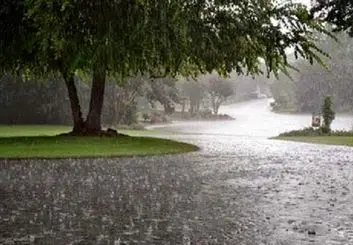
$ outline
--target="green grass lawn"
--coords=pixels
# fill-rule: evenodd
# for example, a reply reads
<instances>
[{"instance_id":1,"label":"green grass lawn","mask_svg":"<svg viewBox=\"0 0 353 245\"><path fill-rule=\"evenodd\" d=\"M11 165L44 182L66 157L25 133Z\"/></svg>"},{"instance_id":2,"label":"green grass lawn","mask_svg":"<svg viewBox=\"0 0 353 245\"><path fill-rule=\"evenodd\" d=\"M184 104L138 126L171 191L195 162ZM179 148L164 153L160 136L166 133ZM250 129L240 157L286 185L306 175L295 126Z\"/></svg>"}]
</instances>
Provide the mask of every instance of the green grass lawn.
<instances>
[{"instance_id":1,"label":"green grass lawn","mask_svg":"<svg viewBox=\"0 0 353 245\"><path fill-rule=\"evenodd\" d=\"M338 145L353 146L353 137L349 136L285 136L279 136L272 139L284 140L300 142L311 143L321 144Z\"/></svg>"},{"instance_id":2,"label":"green grass lawn","mask_svg":"<svg viewBox=\"0 0 353 245\"><path fill-rule=\"evenodd\" d=\"M58 135L62 133L68 132L73 128L69 126L55 125L0 125L0 137L12 137L35 136L53 136ZM158 134L158 130L136 130L118 129L119 133L127 134L131 136L149 136Z\"/></svg>"},{"instance_id":3,"label":"green grass lawn","mask_svg":"<svg viewBox=\"0 0 353 245\"><path fill-rule=\"evenodd\" d=\"M63 126L36 125L32 126L0 126L0 158L12 159L33 158L77 158L106 157L133 156L158 155L173 153L189 152L199 149L193 145L165 139L142 137L141 136L156 134L148 130L120 130L118 132L135 136L136 137L119 137L115 138L99 137L67 137L54 136L62 133L70 131L70 127Z\"/></svg>"}]
</instances>

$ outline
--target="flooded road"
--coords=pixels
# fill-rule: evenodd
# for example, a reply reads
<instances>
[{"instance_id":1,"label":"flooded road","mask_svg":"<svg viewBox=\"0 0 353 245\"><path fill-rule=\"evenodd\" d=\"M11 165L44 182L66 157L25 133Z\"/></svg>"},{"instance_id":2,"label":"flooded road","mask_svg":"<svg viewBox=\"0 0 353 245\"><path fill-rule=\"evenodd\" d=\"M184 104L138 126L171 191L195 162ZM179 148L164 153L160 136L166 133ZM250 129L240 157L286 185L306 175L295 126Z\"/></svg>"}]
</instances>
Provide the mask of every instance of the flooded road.
<instances>
[{"instance_id":1,"label":"flooded road","mask_svg":"<svg viewBox=\"0 0 353 245\"><path fill-rule=\"evenodd\" d=\"M225 107L221 110L237 117L236 121L175 123L162 130L172 133L168 137L194 143L202 148L199 152L174 156L113 159L43 161L0 161L0 244L201 244L336 244L353 244L353 149L341 146L328 146L270 140L266 138L287 130L303 127L310 123L310 115L278 115L272 113L267 109L268 101L260 100ZM348 116L338 116L333 128L351 128L353 118Z\"/></svg>"},{"instance_id":2,"label":"flooded road","mask_svg":"<svg viewBox=\"0 0 353 245\"><path fill-rule=\"evenodd\" d=\"M270 99L265 99L261 100L256 100L229 105L220 108L220 114L225 113L237 119L234 121L204 122L205 121L193 122L178 122L168 126L166 131L173 131L179 134L193 134L225 136L241 136L263 138L276 136L281 133L286 131L298 129L311 126L311 114L279 114L273 113L270 109ZM338 114L332 124L332 128L336 130L349 130L353 129L353 115L343 114Z\"/></svg>"}]
</instances>

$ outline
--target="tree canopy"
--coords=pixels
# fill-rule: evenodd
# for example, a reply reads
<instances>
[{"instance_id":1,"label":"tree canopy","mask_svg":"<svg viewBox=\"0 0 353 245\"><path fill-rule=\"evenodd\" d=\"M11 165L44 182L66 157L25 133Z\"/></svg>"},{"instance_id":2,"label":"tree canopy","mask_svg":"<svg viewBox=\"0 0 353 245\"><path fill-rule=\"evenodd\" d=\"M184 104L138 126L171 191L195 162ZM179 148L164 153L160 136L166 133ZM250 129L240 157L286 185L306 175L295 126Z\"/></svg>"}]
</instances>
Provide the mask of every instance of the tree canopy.
<instances>
[{"instance_id":1,"label":"tree canopy","mask_svg":"<svg viewBox=\"0 0 353 245\"><path fill-rule=\"evenodd\" d=\"M34 74L47 74L53 72L61 72L68 89L74 121L74 131L100 132L100 120L103 103L106 76L113 76L122 80L130 75L138 73L159 76L189 75L217 71L223 76L234 70L240 74L256 74L261 72L260 68L261 62L265 63L267 73L276 72L289 66L286 51L290 48L294 49L295 54L312 62L319 59L320 50L316 48L314 31L325 32L324 28L316 21L311 19L306 7L300 4L287 3L282 5L270 0L226 0L222 1L188 0L104 0L100 1L70 0L49 1L45 0L8 0L0 7L1 27L5 39L0 44L1 53L0 65L1 69L28 71ZM92 76L92 87L90 107L86 120L83 120L74 82L75 74L80 71Z\"/></svg>"},{"instance_id":2,"label":"tree canopy","mask_svg":"<svg viewBox=\"0 0 353 245\"><path fill-rule=\"evenodd\" d=\"M332 38L324 37L317 41L317 45L320 49L325 50L330 54L330 58L324 59L327 69L323 69L319 64L311 65L303 61L296 61L293 65L298 68L299 72L294 72L290 74L292 79L287 78L281 75L279 81L271 81L271 91L277 103L277 109L284 110L288 110L300 112L320 112L320 108L324 97L331 96L334 110L338 112L343 112L352 111L353 107L353 89L352 78L353 64L352 60L353 54L353 39L345 33L336 33L335 37L340 41L338 42Z\"/></svg>"},{"instance_id":3,"label":"tree canopy","mask_svg":"<svg viewBox=\"0 0 353 245\"><path fill-rule=\"evenodd\" d=\"M216 76L211 76L208 81L207 88L211 98L211 102L212 108L214 114L218 114L219 109L222 103L224 103L227 99L229 97L234 94L234 90L231 82L226 80L224 80Z\"/></svg>"},{"instance_id":4,"label":"tree canopy","mask_svg":"<svg viewBox=\"0 0 353 245\"><path fill-rule=\"evenodd\" d=\"M353 0L316 0L312 2L315 3L314 4L311 10L312 17L318 17L329 23L333 25L335 31L346 31L351 36L353 36Z\"/></svg>"}]
</instances>

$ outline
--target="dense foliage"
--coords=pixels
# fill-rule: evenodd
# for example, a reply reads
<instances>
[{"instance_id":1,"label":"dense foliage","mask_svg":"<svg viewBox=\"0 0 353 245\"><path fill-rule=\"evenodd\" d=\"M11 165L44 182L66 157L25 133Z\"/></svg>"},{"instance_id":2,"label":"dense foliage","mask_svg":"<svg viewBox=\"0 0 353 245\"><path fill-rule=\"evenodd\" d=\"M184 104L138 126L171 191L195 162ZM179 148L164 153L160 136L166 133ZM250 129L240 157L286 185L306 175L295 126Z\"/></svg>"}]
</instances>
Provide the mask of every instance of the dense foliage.
<instances>
[{"instance_id":1,"label":"dense foliage","mask_svg":"<svg viewBox=\"0 0 353 245\"><path fill-rule=\"evenodd\" d=\"M18 78L8 75L0 77L0 124L67 124L71 123L70 107L66 95L66 89L64 84L57 81L59 79L52 77L45 82L35 81L27 81L25 82Z\"/></svg>"},{"instance_id":2,"label":"dense foliage","mask_svg":"<svg viewBox=\"0 0 353 245\"><path fill-rule=\"evenodd\" d=\"M159 102L163 106L165 114L172 114L175 110L175 104L180 102L180 97L179 92L176 86L177 79L170 77L164 77L166 78L152 79L147 79L147 83L145 87L146 88L145 92L145 96L152 107L155 107L155 102Z\"/></svg>"},{"instance_id":3,"label":"dense foliage","mask_svg":"<svg viewBox=\"0 0 353 245\"><path fill-rule=\"evenodd\" d=\"M207 87L208 92L210 96L211 103L213 112L214 114L218 114L219 107L232 95L234 94L233 87L230 81L225 80L218 77L211 77L208 82Z\"/></svg>"},{"instance_id":4,"label":"dense foliage","mask_svg":"<svg viewBox=\"0 0 353 245\"><path fill-rule=\"evenodd\" d=\"M335 118L335 113L332 108L332 102L331 97L327 96L326 98L325 96L324 102L322 106L322 110L323 124L322 126L324 131L329 132L331 131L331 124L332 122Z\"/></svg>"},{"instance_id":5,"label":"dense foliage","mask_svg":"<svg viewBox=\"0 0 353 245\"><path fill-rule=\"evenodd\" d=\"M131 75L148 73L154 76L174 75L179 74L187 75L216 71L222 74L230 73L233 69L239 74L246 73L255 74L260 72L260 60L264 61L267 73L276 72L288 66L286 55L287 48L293 48L296 56L300 56L310 61L317 60L320 52L315 46L313 31L326 32L316 21L311 19L307 10L303 5L287 3L280 6L273 1L252 0L248 1L192 1L186 0L164 1L145 1L105 0L101 1L69 0L47 1L48 0L14 1L7 0L0 6L1 32L3 39L0 44L0 68L9 71L20 71L26 75L47 75L51 73L60 73L67 86L74 124L73 133L82 135L99 133L101 126L101 119L105 87L107 77L113 76L122 80ZM83 72L93 79L87 118L83 117L75 83L76 72Z\"/></svg>"},{"instance_id":6,"label":"dense foliage","mask_svg":"<svg viewBox=\"0 0 353 245\"><path fill-rule=\"evenodd\" d=\"M331 97L328 96L324 98L321 111L323 120L323 123L321 123L321 126L317 128L309 127L302 129L298 130L294 130L287 132L282 133L278 136L280 137L285 137L306 136L353 136L353 131L334 130L333 132L331 129L331 124L332 122L335 118L335 113L332 108L332 104Z\"/></svg>"},{"instance_id":7,"label":"dense foliage","mask_svg":"<svg viewBox=\"0 0 353 245\"><path fill-rule=\"evenodd\" d=\"M279 137L287 137L306 136L353 136L353 131L333 130L329 132L325 131L323 128L315 129L311 127L309 127L299 130L294 130L280 134Z\"/></svg>"},{"instance_id":8,"label":"dense foliage","mask_svg":"<svg viewBox=\"0 0 353 245\"><path fill-rule=\"evenodd\" d=\"M322 101L325 96L331 96L334 110L341 112L353 111L353 85L352 80L353 62L352 58L353 52L353 39L346 34L342 33L337 33L338 42L332 39L322 37L317 41L317 45L321 48L327 50L330 54L330 58L325 60L327 70L318 65L309 65L304 62L296 62L292 64L299 69L299 72L291 72L291 79L283 75L280 77L279 81L273 81L271 84L271 91L277 102L278 110L290 110L300 112L315 112L317 113L321 111L321 105Z\"/></svg>"},{"instance_id":9,"label":"dense foliage","mask_svg":"<svg viewBox=\"0 0 353 245\"><path fill-rule=\"evenodd\" d=\"M72 124L72 119L70 111L70 104L65 85L59 77L52 77L44 81L33 81L29 80L25 81L19 78L8 75L0 77L0 124L62 124L67 125ZM112 82L107 84L107 89L105 92L104 105L102 113L102 123L107 126L114 126L118 124L131 125L137 123L137 99L142 93L142 82L137 78L129 79L122 85ZM88 111L91 84L77 79L75 82L77 89L79 99L81 103L83 113Z\"/></svg>"},{"instance_id":10,"label":"dense foliage","mask_svg":"<svg viewBox=\"0 0 353 245\"><path fill-rule=\"evenodd\" d=\"M346 31L351 36L353 36L353 0L316 0L312 1L313 5L311 11L312 17L317 17L333 25L334 27L334 31Z\"/></svg>"},{"instance_id":11,"label":"dense foliage","mask_svg":"<svg viewBox=\"0 0 353 245\"><path fill-rule=\"evenodd\" d=\"M146 122L164 122L172 119L230 119L219 114L216 118L212 113L213 103L218 101L218 105L257 97L255 91L257 85L262 81L239 77L235 75L225 79L215 74L209 74L186 81L169 77L163 78L151 78L140 75L127 79L125 83L117 83L112 79L106 86L102 115L102 124L109 127L128 125L132 127L137 126L140 119ZM70 104L65 85L60 77L52 77L44 81L25 80L8 75L1 77L0 88L0 115L1 113L0 124L72 124L72 119L70 113ZM89 110L90 83L76 78L75 83L83 114ZM236 98L239 91L240 97Z\"/></svg>"}]
</instances>

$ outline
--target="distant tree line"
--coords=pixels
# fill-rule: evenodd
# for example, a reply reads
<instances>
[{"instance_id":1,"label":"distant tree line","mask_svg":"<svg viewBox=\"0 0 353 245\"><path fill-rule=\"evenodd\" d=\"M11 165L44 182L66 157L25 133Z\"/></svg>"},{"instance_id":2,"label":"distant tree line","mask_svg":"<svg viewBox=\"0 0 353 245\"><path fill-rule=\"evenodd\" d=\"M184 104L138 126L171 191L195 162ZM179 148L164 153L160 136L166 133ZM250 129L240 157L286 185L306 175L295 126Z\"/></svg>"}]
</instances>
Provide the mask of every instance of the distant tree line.
<instances>
[{"instance_id":1,"label":"distant tree line","mask_svg":"<svg viewBox=\"0 0 353 245\"><path fill-rule=\"evenodd\" d=\"M281 75L279 80L270 82L270 86L272 94L276 101L276 110L290 110L300 112L319 112L321 107L322 100L327 96L331 96L333 103L333 107L335 111L342 112L353 111L353 85L352 81L353 73L353 39L342 32L337 35L338 42L332 39L321 36L317 43L320 48L327 50L331 57L324 60L325 64L327 65L327 69L323 69L320 65L310 65L300 61L293 63L296 68L298 68L299 72L291 72L291 79L285 75Z\"/></svg>"},{"instance_id":2,"label":"distant tree line","mask_svg":"<svg viewBox=\"0 0 353 245\"><path fill-rule=\"evenodd\" d=\"M60 78L53 77L44 81L37 81L27 80L9 75L2 75L0 85L0 124L72 124L72 119L69 100L67 90L64 83L58 81ZM128 81L120 86L114 82L108 83L105 92L104 104L102 116L102 121L105 125L128 124L132 124L136 122L137 103L136 98L142 93L139 78L135 78ZM89 99L91 84L76 78L75 83L77 87L79 99L82 105L82 110L84 113L88 111Z\"/></svg>"},{"instance_id":3,"label":"distant tree line","mask_svg":"<svg viewBox=\"0 0 353 245\"><path fill-rule=\"evenodd\" d=\"M149 110L163 110L166 115L172 114L178 108L182 113L186 113L192 116L205 111L209 113L217 114L220 106L228 100L233 100L236 93L237 83L233 78L222 78L215 74L201 76L196 79L180 80L171 77L161 78L154 78L138 75L121 84L117 83L114 79L108 79L103 106L102 123L106 125L126 124L130 125L138 122L138 111ZM22 77L2 74L0 85L0 124L72 124L72 118L70 110L70 103L66 86L59 77L53 76L45 80L29 80ZM75 81L82 112L87 113L89 106L91 83L77 76Z\"/></svg>"},{"instance_id":4,"label":"distant tree line","mask_svg":"<svg viewBox=\"0 0 353 245\"><path fill-rule=\"evenodd\" d=\"M56 81L58 79L53 77L46 82L28 81L9 75L4 75L1 77L0 88L0 123L5 124L71 124L71 117L70 106L66 96L66 89L64 84Z\"/></svg>"},{"instance_id":5,"label":"distant tree line","mask_svg":"<svg viewBox=\"0 0 353 245\"><path fill-rule=\"evenodd\" d=\"M0 7L0 28L1 32L0 49L0 71L12 73L24 72L34 79L40 77L60 76L67 88L73 122L72 135L85 136L101 135L104 116L105 91L112 76L116 81L125 82L131 77L140 74L151 74L156 77L177 76L193 76L215 71L222 75L226 75L233 71L240 75L246 74L256 75L260 73L259 67L264 64L266 73L272 74L288 67L286 48L293 48L298 55L311 63L318 58L319 51L312 42L314 29L320 33L327 33L321 23L310 18L308 10L304 5L293 3L279 4L275 1L252 0L248 1L120 1L113 0L93 1L77 0L73 1L63 0L51 1L43 0L21 1L4 0ZM90 85L88 112L84 113L86 105L81 105L76 76L77 71L89 77ZM160 98L166 110L172 111L171 101ZM119 98L127 99L119 92ZM126 88L119 85L119 91ZM108 92L115 91L114 98L117 87Z\"/></svg>"},{"instance_id":6,"label":"distant tree line","mask_svg":"<svg viewBox=\"0 0 353 245\"><path fill-rule=\"evenodd\" d=\"M231 79L223 78L215 74L208 74L206 75L200 76L196 79L189 79L180 83L180 88L182 100L182 112L185 112L185 109L188 105L188 111L191 115L194 114L200 113L201 110L207 110L211 108L212 113L216 115L218 114L219 107L231 97L231 96L236 94L235 91L236 90L235 81Z\"/></svg>"}]
</instances>

